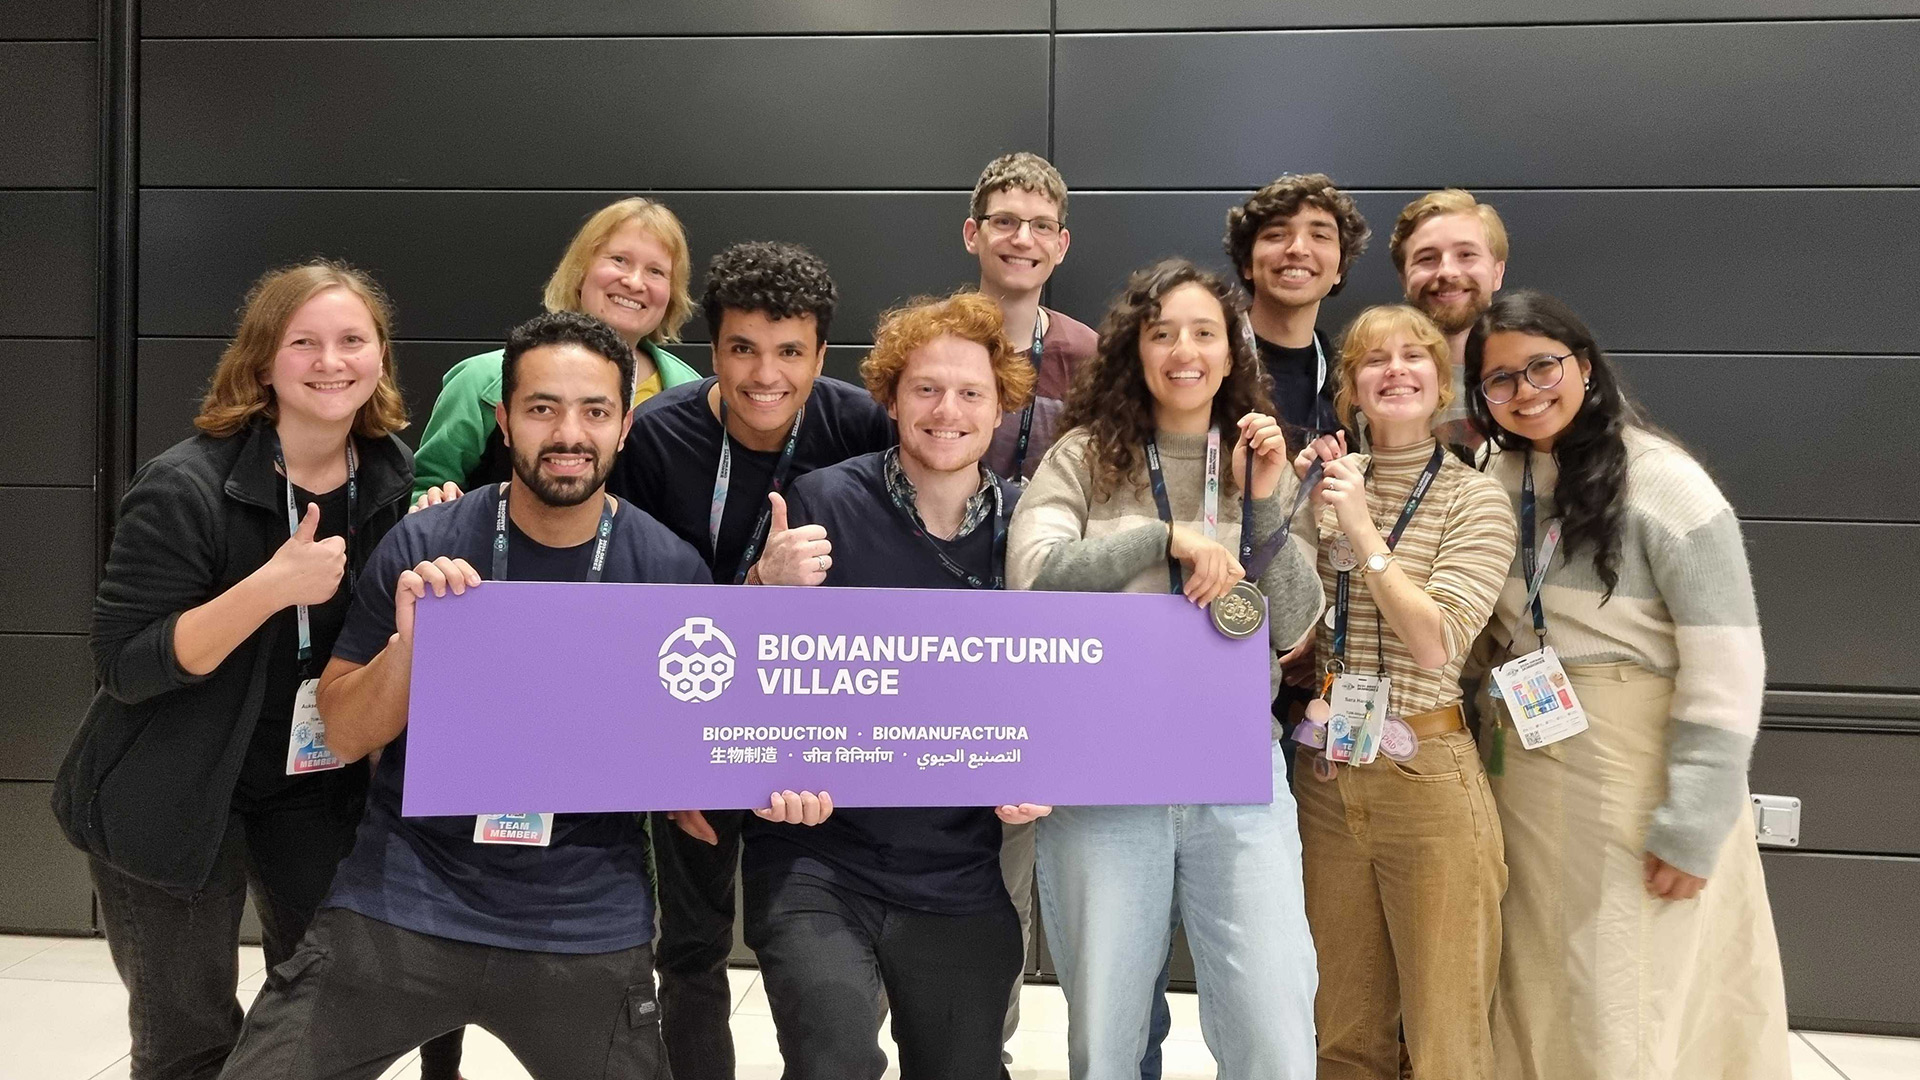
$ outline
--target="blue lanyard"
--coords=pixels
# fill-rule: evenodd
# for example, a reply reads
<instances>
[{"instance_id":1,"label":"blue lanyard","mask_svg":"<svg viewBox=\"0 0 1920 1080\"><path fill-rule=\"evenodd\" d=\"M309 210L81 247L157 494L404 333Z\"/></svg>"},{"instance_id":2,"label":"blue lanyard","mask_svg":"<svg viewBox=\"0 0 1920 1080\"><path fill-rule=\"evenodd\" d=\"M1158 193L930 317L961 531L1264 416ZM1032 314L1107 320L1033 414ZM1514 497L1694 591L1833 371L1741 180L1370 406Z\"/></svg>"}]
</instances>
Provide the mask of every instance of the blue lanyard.
<instances>
[{"instance_id":1,"label":"blue lanyard","mask_svg":"<svg viewBox=\"0 0 1920 1080\"><path fill-rule=\"evenodd\" d=\"M1388 550L1392 551L1423 500L1444 462L1447 451L1444 446L1436 445L1433 454L1415 483L1392 530L1385 539ZM1350 598L1350 571L1338 571L1336 583L1335 627L1332 649L1335 661L1344 670ZM1381 647L1379 658L1384 671L1384 649ZM1377 626L1376 639L1380 635Z\"/></svg>"},{"instance_id":2,"label":"blue lanyard","mask_svg":"<svg viewBox=\"0 0 1920 1080\"><path fill-rule=\"evenodd\" d=\"M350 434L345 449L347 468L347 565L345 574L349 600L353 597L354 579L352 556L357 514L357 455ZM300 517L294 492L294 484L286 464L276 429L272 443L275 462L285 480L287 509L290 537L299 531ZM297 659L304 663L312 658L312 643L310 613L307 605L298 605L296 609L297 631Z\"/></svg>"},{"instance_id":3,"label":"blue lanyard","mask_svg":"<svg viewBox=\"0 0 1920 1080\"><path fill-rule=\"evenodd\" d=\"M730 489L732 460L731 439L726 426L727 406L723 395L720 401L721 450L710 507L709 526L710 548L717 564L721 525ZM734 585L742 583L758 555L771 521L771 506L763 496L761 510L731 580ZM797 440L805 410L804 401L795 415L782 451L773 472L769 492L778 492L782 490L796 452Z\"/></svg>"},{"instance_id":4,"label":"blue lanyard","mask_svg":"<svg viewBox=\"0 0 1920 1080\"><path fill-rule=\"evenodd\" d=\"M502 483L496 517L496 530L493 544L491 581L508 581L508 498L511 487L510 483ZM602 579L612 526L615 501L611 495L606 495L596 531L596 540L591 562L585 581L597 582Z\"/></svg>"},{"instance_id":5,"label":"blue lanyard","mask_svg":"<svg viewBox=\"0 0 1920 1080\"><path fill-rule=\"evenodd\" d=\"M1205 522L1205 533L1210 540L1215 534L1218 500L1220 453L1220 433L1218 427L1209 430L1206 464L1203 513ZM1156 440L1149 436L1146 446L1146 457L1151 489L1160 518L1171 530L1174 526L1174 519ZM1175 594L1182 592L1182 583L1179 562L1171 554L1171 540L1167 560L1171 592Z\"/></svg>"},{"instance_id":6,"label":"blue lanyard","mask_svg":"<svg viewBox=\"0 0 1920 1080\"><path fill-rule=\"evenodd\" d=\"M926 544L939 561L944 570L973 589L1003 590L1005 586L1004 570L1007 523L1003 493L997 478L985 466L981 466L985 481L991 486L994 503L990 560L990 579L984 580L978 575L957 564L943 548L927 533L916 512L904 503L896 492L888 491L894 505L915 535Z\"/></svg>"},{"instance_id":7,"label":"blue lanyard","mask_svg":"<svg viewBox=\"0 0 1920 1080\"><path fill-rule=\"evenodd\" d=\"M1017 484L1024 483L1024 463L1027 458L1032 424L1038 397L1038 377L1042 367L1044 348L1040 313L1036 311L1033 335L1030 351L1030 359L1036 374L1034 393L1023 409L1011 473L1011 480Z\"/></svg>"}]
</instances>

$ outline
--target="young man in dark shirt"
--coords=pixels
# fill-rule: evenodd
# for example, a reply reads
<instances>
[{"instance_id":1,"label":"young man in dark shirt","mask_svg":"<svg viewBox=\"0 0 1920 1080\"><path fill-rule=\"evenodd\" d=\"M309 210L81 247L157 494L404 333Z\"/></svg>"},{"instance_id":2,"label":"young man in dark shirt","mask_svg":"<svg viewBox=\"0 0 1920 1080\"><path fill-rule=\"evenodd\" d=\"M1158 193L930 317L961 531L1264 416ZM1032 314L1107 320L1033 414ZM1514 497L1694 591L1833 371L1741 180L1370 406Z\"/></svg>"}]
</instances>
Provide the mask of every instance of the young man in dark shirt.
<instances>
[{"instance_id":1,"label":"young man in dark shirt","mask_svg":"<svg viewBox=\"0 0 1920 1080\"><path fill-rule=\"evenodd\" d=\"M820 468L890 446L895 439L889 417L863 390L821 375L837 291L824 263L805 249L789 244L753 242L734 245L710 260L702 304L711 334L715 377L671 389L652 398L636 412L627 448L609 481L609 490L645 510L702 554L716 583L741 583L765 542L771 519L767 495ZM659 958L663 1028L673 1073L680 1080L733 1080L735 1059L729 1024L732 998L725 971L733 943L736 871L744 812L727 810L707 816L715 844L688 838L661 814L653 822L661 915Z\"/></svg>"},{"instance_id":2,"label":"young man in dark shirt","mask_svg":"<svg viewBox=\"0 0 1920 1080\"><path fill-rule=\"evenodd\" d=\"M536 318L512 331L503 360L503 399L496 418L512 452L513 480L409 516L388 534L370 560L318 691L331 750L344 761L381 753L353 851L339 866L331 893L300 951L269 978L224 1075L235 1080L372 1078L421 1042L467 1024L482 1024L500 1037L536 1077L618 1076L643 1080L658 1075L663 1052L652 990L651 916L645 832L633 814L595 814L402 817L415 603L429 591L460 593L490 579L696 583L710 577L697 553L642 511L605 494L604 481L628 427L632 353L613 331L589 316L561 312Z\"/></svg>"},{"instance_id":3,"label":"young man in dark shirt","mask_svg":"<svg viewBox=\"0 0 1920 1080\"><path fill-rule=\"evenodd\" d=\"M1021 931L999 870L1002 823L1027 824L1051 808L1021 803L993 808L842 808L816 829L758 820L747 824L745 849L746 939L758 957L789 1080L879 1080L888 1062L878 1043L884 989L904 1079L977 1080L999 1074L1004 1002L1022 967ZM1000 309L983 294L963 293L943 301L918 301L886 317L861 371L869 388L899 424L899 446L814 472L795 483L786 497L769 495L775 529L752 579L772 584L894 588L1003 588L1006 525L1020 490L980 462L1003 415L1023 405L1035 378L1026 357L1003 340Z\"/></svg>"},{"instance_id":4,"label":"young man in dark shirt","mask_svg":"<svg viewBox=\"0 0 1920 1080\"><path fill-rule=\"evenodd\" d=\"M1351 197L1336 187L1325 174L1282 175L1228 212L1224 248L1252 298L1249 324L1261 356L1273 380L1275 405L1293 446L1304 445L1305 437L1331 432L1339 427L1332 405L1332 345L1316 325L1322 301L1339 292L1355 259L1364 251L1371 231Z\"/></svg>"}]
</instances>

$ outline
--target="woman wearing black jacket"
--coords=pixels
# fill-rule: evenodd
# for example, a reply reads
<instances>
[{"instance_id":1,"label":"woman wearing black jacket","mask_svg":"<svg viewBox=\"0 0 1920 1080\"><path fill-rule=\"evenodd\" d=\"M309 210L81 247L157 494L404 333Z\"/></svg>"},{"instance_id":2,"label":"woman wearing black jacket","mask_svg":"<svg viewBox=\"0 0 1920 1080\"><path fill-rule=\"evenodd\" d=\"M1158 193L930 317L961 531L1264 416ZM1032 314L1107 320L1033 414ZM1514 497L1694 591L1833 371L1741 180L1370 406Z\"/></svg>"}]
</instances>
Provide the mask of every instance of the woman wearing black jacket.
<instances>
[{"instance_id":1,"label":"woman wearing black jacket","mask_svg":"<svg viewBox=\"0 0 1920 1080\"><path fill-rule=\"evenodd\" d=\"M325 752L323 730L306 704L348 608L353 574L406 509L412 478L411 454L392 434L406 424L389 339L390 310L377 284L348 266L319 261L269 273L250 292L237 334L222 357L195 423L202 431L143 465L125 496L94 608L91 642L100 687L56 781L53 808L70 840L87 852L115 966L129 990L133 1080L216 1077L239 1034L236 948L245 897L253 893L269 968L290 957L351 844L368 776L363 763L339 769Z\"/></svg>"}]
</instances>

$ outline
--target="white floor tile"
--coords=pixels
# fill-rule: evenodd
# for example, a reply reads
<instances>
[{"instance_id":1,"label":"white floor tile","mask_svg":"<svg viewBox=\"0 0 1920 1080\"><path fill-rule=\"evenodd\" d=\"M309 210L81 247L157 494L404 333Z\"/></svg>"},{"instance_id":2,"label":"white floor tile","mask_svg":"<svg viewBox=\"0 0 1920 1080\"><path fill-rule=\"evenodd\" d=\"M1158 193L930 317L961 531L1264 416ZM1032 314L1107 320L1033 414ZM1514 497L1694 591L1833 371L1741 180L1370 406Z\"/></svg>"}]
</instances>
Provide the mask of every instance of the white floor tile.
<instances>
[{"instance_id":1,"label":"white floor tile","mask_svg":"<svg viewBox=\"0 0 1920 1080\"><path fill-rule=\"evenodd\" d=\"M730 968L727 973L731 992L732 1010L736 1011L751 988L757 983L759 973L755 969L737 968Z\"/></svg>"},{"instance_id":2,"label":"white floor tile","mask_svg":"<svg viewBox=\"0 0 1920 1080\"><path fill-rule=\"evenodd\" d=\"M239 950L237 970L240 978L240 986L255 989L264 984L265 970L265 958L262 949L252 946L242 946Z\"/></svg>"},{"instance_id":3,"label":"white floor tile","mask_svg":"<svg viewBox=\"0 0 1920 1080\"><path fill-rule=\"evenodd\" d=\"M418 1080L420 1073L418 1051L405 1055L385 1072L381 1076L380 1080ZM481 1080L477 1076L474 1080Z\"/></svg>"},{"instance_id":4,"label":"white floor tile","mask_svg":"<svg viewBox=\"0 0 1920 1080\"><path fill-rule=\"evenodd\" d=\"M105 1069L93 1076L90 1080L131 1080L131 1056L124 1056Z\"/></svg>"},{"instance_id":5,"label":"white floor tile","mask_svg":"<svg viewBox=\"0 0 1920 1080\"><path fill-rule=\"evenodd\" d=\"M1820 1032L1805 1032L1803 1037L1849 1080L1913 1080L1920 1075L1920 1039L1913 1039Z\"/></svg>"},{"instance_id":6,"label":"white floor tile","mask_svg":"<svg viewBox=\"0 0 1920 1080\"><path fill-rule=\"evenodd\" d=\"M0 977L6 979L119 984L121 980L115 969L105 939L60 939L50 947L9 967Z\"/></svg>"},{"instance_id":7,"label":"white floor tile","mask_svg":"<svg viewBox=\"0 0 1920 1080\"><path fill-rule=\"evenodd\" d=\"M1790 1035L1790 1063L1793 1080L1846 1080L1842 1073L1836 1070L1797 1032Z\"/></svg>"},{"instance_id":8,"label":"white floor tile","mask_svg":"<svg viewBox=\"0 0 1920 1080\"><path fill-rule=\"evenodd\" d=\"M54 937L43 937L20 935L0 935L0 976L3 976L6 970L20 962L40 953L66 939Z\"/></svg>"},{"instance_id":9,"label":"white floor tile","mask_svg":"<svg viewBox=\"0 0 1920 1080\"><path fill-rule=\"evenodd\" d=\"M770 1018L771 1014L764 983L756 977L746 989L735 998L734 1016L757 1016Z\"/></svg>"},{"instance_id":10,"label":"white floor tile","mask_svg":"<svg viewBox=\"0 0 1920 1080\"><path fill-rule=\"evenodd\" d=\"M127 1035L127 995L117 980L107 983L88 981L63 982L0 978L0 1078L7 1080L88 1080L128 1054L130 1044Z\"/></svg>"},{"instance_id":11,"label":"white floor tile","mask_svg":"<svg viewBox=\"0 0 1920 1080\"><path fill-rule=\"evenodd\" d=\"M1068 1028L1068 1012L1064 995L1058 986L1033 984L1023 987L1021 996L1020 1031L1064 1034Z\"/></svg>"}]
</instances>

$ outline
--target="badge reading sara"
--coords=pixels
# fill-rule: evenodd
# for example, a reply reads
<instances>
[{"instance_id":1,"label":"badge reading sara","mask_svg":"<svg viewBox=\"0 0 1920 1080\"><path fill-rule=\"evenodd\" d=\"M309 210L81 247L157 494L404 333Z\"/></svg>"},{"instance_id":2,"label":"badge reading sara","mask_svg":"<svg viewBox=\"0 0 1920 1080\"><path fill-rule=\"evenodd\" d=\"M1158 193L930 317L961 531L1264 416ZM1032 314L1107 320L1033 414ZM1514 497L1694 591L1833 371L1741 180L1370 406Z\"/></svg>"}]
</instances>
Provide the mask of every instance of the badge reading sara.
<instances>
[{"instance_id":1,"label":"badge reading sara","mask_svg":"<svg viewBox=\"0 0 1920 1080\"><path fill-rule=\"evenodd\" d=\"M555 813L526 814L478 815L472 842L486 844L502 844L547 847L551 842Z\"/></svg>"},{"instance_id":2,"label":"badge reading sara","mask_svg":"<svg viewBox=\"0 0 1920 1080\"><path fill-rule=\"evenodd\" d=\"M285 775L294 776L342 768L343 764L326 746L324 723L317 708L317 679L306 679L298 687L293 711Z\"/></svg>"},{"instance_id":3,"label":"badge reading sara","mask_svg":"<svg viewBox=\"0 0 1920 1080\"><path fill-rule=\"evenodd\" d=\"M1525 748L1531 750L1578 735L1589 727L1588 719L1553 648L1546 647L1493 669L1493 676L1503 701Z\"/></svg>"}]
</instances>

